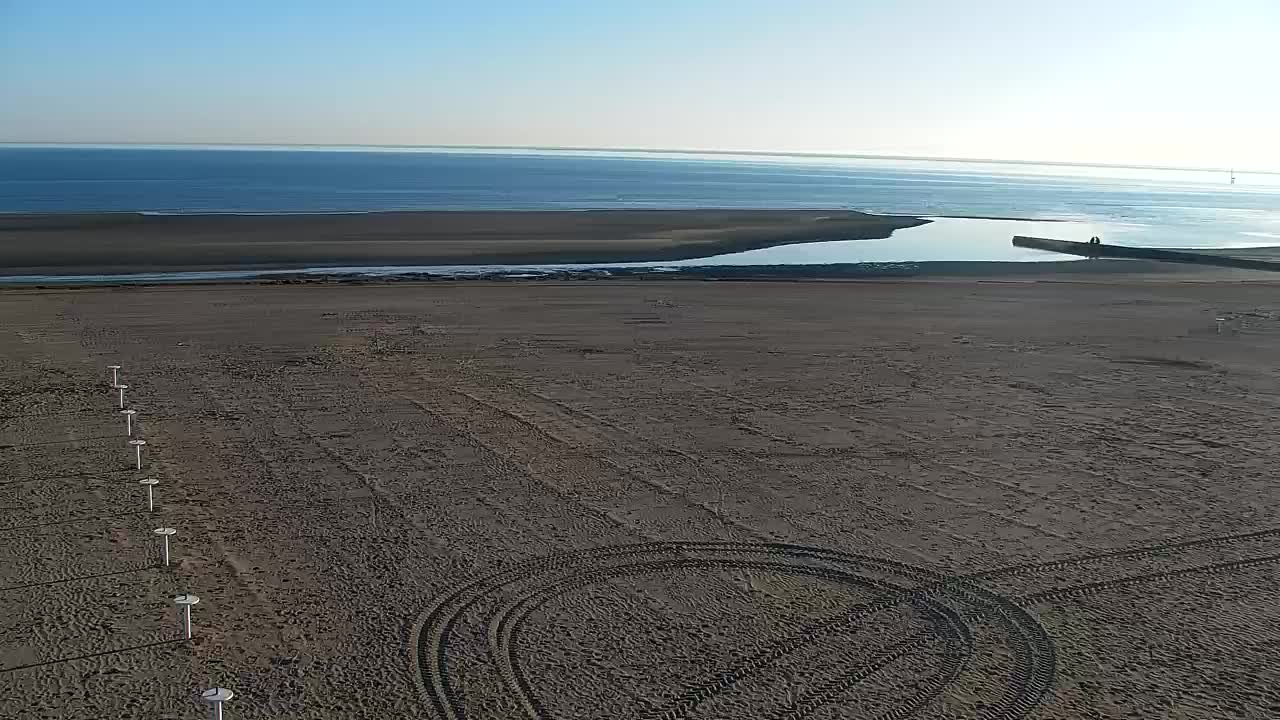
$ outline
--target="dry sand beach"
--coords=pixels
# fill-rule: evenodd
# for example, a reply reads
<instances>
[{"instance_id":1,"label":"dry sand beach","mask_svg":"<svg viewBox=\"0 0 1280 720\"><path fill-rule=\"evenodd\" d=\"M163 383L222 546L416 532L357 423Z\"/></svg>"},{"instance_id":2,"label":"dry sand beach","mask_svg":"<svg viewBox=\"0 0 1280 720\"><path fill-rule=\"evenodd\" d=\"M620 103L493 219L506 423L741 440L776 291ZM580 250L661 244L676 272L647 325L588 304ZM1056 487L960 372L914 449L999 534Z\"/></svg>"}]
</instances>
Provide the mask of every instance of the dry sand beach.
<instances>
[{"instance_id":1,"label":"dry sand beach","mask_svg":"<svg viewBox=\"0 0 1280 720\"><path fill-rule=\"evenodd\" d=\"M1276 487L1280 283L1076 275L1070 281L457 283L335 286L241 285L0 291L0 718L199 718L198 690L219 684L237 691L228 718L364 718L1256 718L1280 717L1280 492ZM147 446L143 471L135 473L105 366L120 362ZM183 642L170 596L194 591L196 640ZM157 567L156 526L175 527L173 566ZM147 514L141 477L158 477L156 513Z\"/></svg>"}]
</instances>

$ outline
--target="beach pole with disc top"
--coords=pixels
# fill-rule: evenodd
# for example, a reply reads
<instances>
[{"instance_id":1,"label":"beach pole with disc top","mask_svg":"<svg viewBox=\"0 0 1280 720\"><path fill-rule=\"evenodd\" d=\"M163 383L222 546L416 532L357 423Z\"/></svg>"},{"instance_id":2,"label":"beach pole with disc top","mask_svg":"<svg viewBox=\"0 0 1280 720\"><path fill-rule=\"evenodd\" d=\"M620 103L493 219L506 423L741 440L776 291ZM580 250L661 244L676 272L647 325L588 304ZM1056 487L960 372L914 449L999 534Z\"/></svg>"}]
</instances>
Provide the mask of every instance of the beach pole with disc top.
<instances>
[{"instance_id":1,"label":"beach pole with disc top","mask_svg":"<svg viewBox=\"0 0 1280 720\"><path fill-rule=\"evenodd\" d=\"M146 444L145 440L138 439L128 440L128 444L134 447L136 451L136 469L141 470L141 447Z\"/></svg>"},{"instance_id":2,"label":"beach pole with disc top","mask_svg":"<svg viewBox=\"0 0 1280 720\"><path fill-rule=\"evenodd\" d=\"M154 512L154 507L153 488L159 481L154 478L139 480L139 483L147 487L148 510Z\"/></svg>"},{"instance_id":3,"label":"beach pole with disc top","mask_svg":"<svg viewBox=\"0 0 1280 720\"><path fill-rule=\"evenodd\" d=\"M185 639L189 640L193 638L192 622L192 607L200 601L199 597L193 594L186 593L181 595L176 596L173 600L175 604L184 609L184 617Z\"/></svg>"},{"instance_id":4,"label":"beach pole with disc top","mask_svg":"<svg viewBox=\"0 0 1280 720\"><path fill-rule=\"evenodd\" d=\"M170 544L169 537L177 533L174 528L163 527L152 530L154 533L162 537L163 541L163 565L168 566L170 563Z\"/></svg>"},{"instance_id":5,"label":"beach pole with disc top","mask_svg":"<svg viewBox=\"0 0 1280 720\"><path fill-rule=\"evenodd\" d=\"M199 699L209 705L209 716L210 720L223 720L223 704L236 696L231 690L224 688L214 688L203 691Z\"/></svg>"}]
</instances>

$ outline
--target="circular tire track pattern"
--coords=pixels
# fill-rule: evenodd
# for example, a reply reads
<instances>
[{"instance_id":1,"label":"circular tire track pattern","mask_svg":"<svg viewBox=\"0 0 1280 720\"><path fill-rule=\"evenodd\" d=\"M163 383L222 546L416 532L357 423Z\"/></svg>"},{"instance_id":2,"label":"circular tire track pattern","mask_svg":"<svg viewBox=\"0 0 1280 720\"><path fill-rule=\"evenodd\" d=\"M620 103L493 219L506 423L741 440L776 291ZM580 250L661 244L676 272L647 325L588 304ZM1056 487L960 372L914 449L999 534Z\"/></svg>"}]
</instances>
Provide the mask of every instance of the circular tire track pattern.
<instances>
[{"instance_id":1,"label":"circular tire track pattern","mask_svg":"<svg viewBox=\"0 0 1280 720\"><path fill-rule=\"evenodd\" d=\"M824 707L857 701L859 684L880 674L907 673L921 680L878 716L886 720L912 717L931 704L959 679L975 654L975 634L982 632L986 643L999 642L1009 660L1001 686L984 698L979 717L991 720L1012 720L1027 716L1053 684L1056 662L1053 644L1038 622L1019 605L980 586L971 579L955 578L889 560L807 546L772 543L702 542L657 542L601 548L550 556L521 564L463 586L426 612L415 632L417 673L423 693L438 717L454 720L484 716L465 698L458 664L470 637L469 670L477 672L476 637L485 637L484 669L526 717L545 720L558 717L539 696L538 678L526 675L521 658L521 634L539 608L561 596L616 580L687 572L748 571L795 577L871 597L771 640L750 655L705 668L706 675L688 678L682 687L669 688L661 704L650 705L640 715L647 720L675 720L699 717L719 695L777 678L789 660L793 670L802 652L814 666L813 652L820 652L821 679L784 698L768 696L752 714L782 720L798 720ZM877 646L848 641L849 632L889 622L889 612L908 613L922 624Z\"/></svg>"}]
</instances>

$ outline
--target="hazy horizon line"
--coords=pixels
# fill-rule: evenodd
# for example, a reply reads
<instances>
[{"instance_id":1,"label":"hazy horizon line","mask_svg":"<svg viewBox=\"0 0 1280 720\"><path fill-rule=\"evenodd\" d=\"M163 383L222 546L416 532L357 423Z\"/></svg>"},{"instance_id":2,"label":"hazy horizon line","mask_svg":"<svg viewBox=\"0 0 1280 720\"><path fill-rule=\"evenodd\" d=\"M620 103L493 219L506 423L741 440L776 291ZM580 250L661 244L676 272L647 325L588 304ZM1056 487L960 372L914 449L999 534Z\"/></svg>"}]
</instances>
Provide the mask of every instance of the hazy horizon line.
<instances>
[{"instance_id":1,"label":"hazy horizon line","mask_svg":"<svg viewBox=\"0 0 1280 720\"><path fill-rule=\"evenodd\" d=\"M836 152L629 147L558 146L546 145L411 144L347 143L208 142L76 141L0 141L0 146L69 146L91 148L107 148L120 146L146 148L170 147L207 148L279 148L285 150L293 148L352 149L479 150L549 151L568 152L611 152L641 154L672 154L845 159L1031 165L1066 167L1170 171L1236 173L1262 175L1280 175L1280 171L1230 167L1183 166L1112 162L1093 162L1033 159L1017 159Z\"/></svg>"}]
</instances>

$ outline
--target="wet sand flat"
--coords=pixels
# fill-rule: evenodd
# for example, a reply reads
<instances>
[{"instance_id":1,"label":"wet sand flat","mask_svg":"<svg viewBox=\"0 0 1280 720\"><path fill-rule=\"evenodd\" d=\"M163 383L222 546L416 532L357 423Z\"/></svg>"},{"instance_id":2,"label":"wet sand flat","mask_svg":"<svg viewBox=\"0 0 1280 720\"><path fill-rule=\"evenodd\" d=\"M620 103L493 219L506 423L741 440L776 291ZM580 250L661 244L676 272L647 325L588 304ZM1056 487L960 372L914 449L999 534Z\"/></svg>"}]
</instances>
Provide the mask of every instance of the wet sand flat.
<instances>
[{"instance_id":1,"label":"wet sand flat","mask_svg":"<svg viewBox=\"0 0 1280 720\"><path fill-rule=\"evenodd\" d=\"M872 215L842 210L603 210L595 211L396 212L298 215L189 215L173 216L130 214L0 215L0 265L8 275L107 273L391 265L488 264L666 261L702 257L792 243L889 237L893 230L927 223L917 218Z\"/></svg>"},{"instance_id":2,"label":"wet sand flat","mask_svg":"<svg viewBox=\"0 0 1280 720\"><path fill-rule=\"evenodd\" d=\"M1279 715L1280 525L1275 514L1280 284L1078 275L1063 279L885 282L603 282L251 285L0 291L0 717L201 717L194 693L217 684L235 689L233 718L796 717L1273 718ZM135 472L105 366L119 361L146 448L144 470ZM195 642L181 642L173 594L196 592ZM174 527L172 567L158 568L158 526ZM143 477L158 477L156 513L146 513Z\"/></svg>"}]
</instances>

